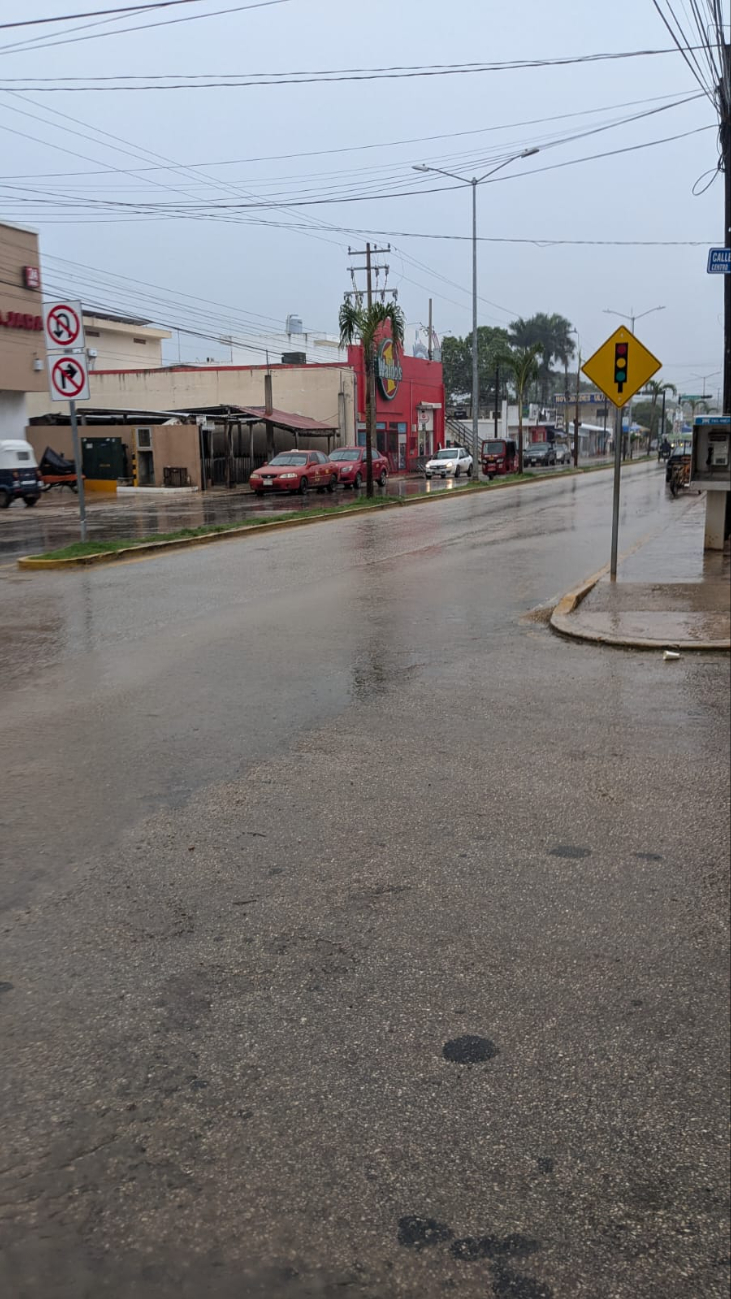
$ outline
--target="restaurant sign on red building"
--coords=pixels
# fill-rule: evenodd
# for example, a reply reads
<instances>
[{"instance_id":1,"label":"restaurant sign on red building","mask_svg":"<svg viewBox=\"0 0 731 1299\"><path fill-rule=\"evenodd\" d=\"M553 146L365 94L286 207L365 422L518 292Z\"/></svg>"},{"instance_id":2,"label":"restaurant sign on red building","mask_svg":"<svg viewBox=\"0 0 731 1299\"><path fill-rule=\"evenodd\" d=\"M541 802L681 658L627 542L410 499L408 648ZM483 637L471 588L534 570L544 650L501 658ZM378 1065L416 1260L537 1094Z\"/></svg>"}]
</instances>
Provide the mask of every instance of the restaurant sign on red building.
<instances>
[{"instance_id":1,"label":"restaurant sign on red building","mask_svg":"<svg viewBox=\"0 0 731 1299\"><path fill-rule=\"evenodd\" d=\"M392 473L415 470L444 443L444 391L442 363L396 352L390 337L384 337L378 345L376 355L376 438L378 450L388 458ZM359 344L349 348L348 361L356 373L357 385L357 437L360 445L365 445L365 375L363 349Z\"/></svg>"}]
</instances>

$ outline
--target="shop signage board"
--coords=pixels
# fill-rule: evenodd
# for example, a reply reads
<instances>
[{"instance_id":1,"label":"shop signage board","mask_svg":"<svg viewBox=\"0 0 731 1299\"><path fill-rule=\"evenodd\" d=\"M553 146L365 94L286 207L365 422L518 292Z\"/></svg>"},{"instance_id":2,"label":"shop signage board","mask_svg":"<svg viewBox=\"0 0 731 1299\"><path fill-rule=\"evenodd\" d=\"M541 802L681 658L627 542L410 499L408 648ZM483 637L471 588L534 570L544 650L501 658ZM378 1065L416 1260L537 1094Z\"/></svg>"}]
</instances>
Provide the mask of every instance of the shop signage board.
<instances>
[{"instance_id":1,"label":"shop signage board","mask_svg":"<svg viewBox=\"0 0 731 1299\"><path fill-rule=\"evenodd\" d=\"M402 368L397 358L397 354L391 339L386 337L378 346L376 358L376 376L380 392L385 399L390 401L394 399L403 376Z\"/></svg>"}]
</instances>

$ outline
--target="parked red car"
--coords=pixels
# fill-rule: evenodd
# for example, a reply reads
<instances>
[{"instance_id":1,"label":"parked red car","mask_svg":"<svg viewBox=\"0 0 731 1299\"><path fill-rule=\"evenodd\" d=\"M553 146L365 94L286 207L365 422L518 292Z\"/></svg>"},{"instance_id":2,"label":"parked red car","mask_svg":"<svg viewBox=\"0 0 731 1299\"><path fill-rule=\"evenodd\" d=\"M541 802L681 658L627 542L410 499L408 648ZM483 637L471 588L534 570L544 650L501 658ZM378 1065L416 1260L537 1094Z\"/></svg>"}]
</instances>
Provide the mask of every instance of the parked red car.
<instances>
[{"instance_id":1,"label":"parked red car","mask_svg":"<svg viewBox=\"0 0 731 1299\"><path fill-rule=\"evenodd\" d=\"M482 447L482 466L484 475L492 479L494 476L516 473L518 469L518 449L515 440L494 439L483 442Z\"/></svg>"},{"instance_id":2,"label":"parked red car","mask_svg":"<svg viewBox=\"0 0 731 1299\"><path fill-rule=\"evenodd\" d=\"M366 480L366 451L364 447L351 447L336 448L329 456L330 462L336 464L338 468L338 481L343 485L348 485L357 490ZM386 484L388 473L388 462L385 456L373 448L372 455L372 464L373 480L383 488Z\"/></svg>"},{"instance_id":3,"label":"parked red car","mask_svg":"<svg viewBox=\"0 0 731 1299\"><path fill-rule=\"evenodd\" d=\"M304 494L312 488L333 490L338 480L338 476L327 457L319 451L291 451L277 454L272 460L250 474L250 485L257 496L263 496L265 492L291 492Z\"/></svg>"}]
</instances>

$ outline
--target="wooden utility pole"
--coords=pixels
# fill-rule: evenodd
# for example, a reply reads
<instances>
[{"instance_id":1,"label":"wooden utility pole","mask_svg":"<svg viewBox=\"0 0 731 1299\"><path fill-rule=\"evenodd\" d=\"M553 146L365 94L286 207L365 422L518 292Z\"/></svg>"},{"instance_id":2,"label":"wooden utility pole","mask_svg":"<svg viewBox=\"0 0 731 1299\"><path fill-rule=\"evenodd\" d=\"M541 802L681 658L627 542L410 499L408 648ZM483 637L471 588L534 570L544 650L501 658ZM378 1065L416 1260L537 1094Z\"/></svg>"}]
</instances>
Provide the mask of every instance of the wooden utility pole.
<instances>
[{"instance_id":1,"label":"wooden utility pole","mask_svg":"<svg viewBox=\"0 0 731 1299\"><path fill-rule=\"evenodd\" d=\"M431 297L428 302L428 360L433 361L433 303Z\"/></svg>"},{"instance_id":2,"label":"wooden utility pole","mask_svg":"<svg viewBox=\"0 0 731 1299\"><path fill-rule=\"evenodd\" d=\"M373 496L373 447L376 431L376 347L375 340L368 350L363 343L366 395L366 488L368 497ZM388 276L389 264L374 264L373 258L390 252L390 246L383 248L374 247L368 242L364 250L348 250L350 256L365 258L365 267L349 267L352 276L359 270L365 270L366 278L366 304L369 313L373 303L373 273L378 274L382 269ZM380 294L385 298L385 284ZM395 289L388 292L395 293Z\"/></svg>"},{"instance_id":3,"label":"wooden utility pole","mask_svg":"<svg viewBox=\"0 0 731 1299\"><path fill-rule=\"evenodd\" d=\"M724 174L724 248L731 248L731 44L724 44L725 73L719 84L720 138L722 163ZM723 278L724 284L724 349L723 372L723 415L731 415L731 274L725 274ZM731 491L726 496L724 538L728 539L731 534Z\"/></svg>"}]
</instances>

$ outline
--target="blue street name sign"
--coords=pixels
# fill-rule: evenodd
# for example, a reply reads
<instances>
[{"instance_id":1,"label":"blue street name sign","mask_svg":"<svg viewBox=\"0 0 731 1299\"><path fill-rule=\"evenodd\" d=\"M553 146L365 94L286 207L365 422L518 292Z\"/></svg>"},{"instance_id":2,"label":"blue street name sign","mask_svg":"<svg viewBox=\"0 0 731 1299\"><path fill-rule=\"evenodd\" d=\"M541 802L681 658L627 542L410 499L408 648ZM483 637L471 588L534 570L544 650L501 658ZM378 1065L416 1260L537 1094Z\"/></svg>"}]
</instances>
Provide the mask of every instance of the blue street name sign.
<instances>
[{"instance_id":1,"label":"blue street name sign","mask_svg":"<svg viewBox=\"0 0 731 1299\"><path fill-rule=\"evenodd\" d=\"M715 248L709 250L707 269L708 273L731 273L731 248Z\"/></svg>"}]
</instances>

